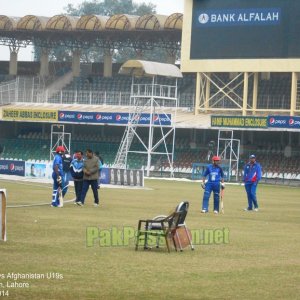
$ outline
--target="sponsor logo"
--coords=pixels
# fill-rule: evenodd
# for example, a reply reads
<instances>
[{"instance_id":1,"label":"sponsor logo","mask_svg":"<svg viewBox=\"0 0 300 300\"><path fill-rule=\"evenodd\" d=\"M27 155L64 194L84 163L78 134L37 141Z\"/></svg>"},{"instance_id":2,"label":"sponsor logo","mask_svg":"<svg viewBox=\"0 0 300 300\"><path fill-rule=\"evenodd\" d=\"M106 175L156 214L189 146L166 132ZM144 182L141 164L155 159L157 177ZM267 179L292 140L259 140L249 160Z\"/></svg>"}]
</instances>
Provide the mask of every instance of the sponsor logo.
<instances>
[{"instance_id":1,"label":"sponsor logo","mask_svg":"<svg viewBox=\"0 0 300 300\"><path fill-rule=\"evenodd\" d=\"M205 13L201 13L198 19L198 20L200 24L205 24L209 22L209 15Z\"/></svg>"},{"instance_id":2,"label":"sponsor logo","mask_svg":"<svg viewBox=\"0 0 300 300\"><path fill-rule=\"evenodd\" d=\"M273 126L276 125L283 125L287 124L287 120L283 119L277 119L273 117L272 116L269 120L269 124Z\"/></svg>"},{"instance_id":3,"label":"sponsor logo","mask_svg":"<svg viewBox=\"0 0 300 300\"><path fill-rule=\"evenodd\" d=\"M93 120L93 115L82 115L82 119L85 120Z\"/></svg>"},{"instance_id":4,"label":"sponsor logo","mask_svg":"<svg viewBox=\"0 0 300 300\"><path fill-rule=\"evenodd\" d=\"M120 121L121 119L121 115L116 115L116 121Z\"/></svg>"},{"instance_id":5,"label":"sponsor logo","mask_svg":"<svg viewBox=\"0 0 300 300\"><path fill-rule=\"evenodd\" d=\"M59 115L59 118L63 119L65 116L65 115L62 111Z\"/></svg>"},{"instance_id":6,"label":"sponsor logo","mask_svg":"<svg viewBox=\"0 0 300 300\"><path fill-rule=\"evenodd\" d=\"M96 120L101 120L102 116L101 114L97 114L96 116Z\"/></svg>"},{"instance_id":7,"label":"sponsor logo","mask_svg":"<svg viewBox=\"0 0 300 300\"><path fill-rule=\"evenodd\" d=\"M293 126L295 122L294 119L290 118L289 121L289 125L292 126Z\"/></svg>"},{"instance_id":8,"label":"sponsor logo","mask_svg":"<svg viewBox=\"0 0 300 300\"><path fill-rule=\"evenodd\" d=\"M100 118L97 118L98 114L96 117L97 120L106 121L111 121L113 119L112 115L100 115Z\"/></svg>"},{"instance_id":9,"label":"sponsor logo","mask_svg":"<svg viewBox=\"0 0 300 300\"><path fill-rule=\"evenodd\" d=\"M80 120L83 118L83 115L80 113L77 114L77 119Z\"/></svg>"},{"instance_id":10,"label":"sponsor logo","mask_svg":"<svg viewBox=\"0 0 300 300\"><path fill-rule=\"evenodd\" d=\"M159 120L159 116L158 115L154 115L153 118L154 123L155 122Z\"/></svg>"},{"instance_id":11,"label":"sponsor logo","mask_svg":"<svg viewBox=\"0 0 300 300\"><path fill-rule=\"evenodd\" d=\"M8 164L4 164L0 165L0 170L8 170L9 169Z\"/></svg>"},{"instance_id":12,"label":"sponsor logo","mask_svg":"<svg viewBox=\"0 0 300 300\"><path fill-rule=\"evenodd\" d=\"M197 25L202 27L213 26L232 26L267 25L271 25L280 24L281 20L281 8L248 8L246 9L218 9L212 10L198 11L197 21Z\"/></svg>"},{"instance_id":13,"label":"sponsor logo","mask_svg":"<svg viewBox=\"0 0 300 300\"><path fill-rule=\"evenodd\" d=\"M9 166L9 170L12 171L16 170L15 169L15 166L12 162Z\"/></svg>"},{"instance_id":14,"label":"sponsor logo","mask_svg":"<svg viewBox=\"0 0 300 300\"><path fill-rule=\"evenodd\" d=\"M160 117L160 121L163 122L170 122L170 119L167 117Z\"/></svg>"}]
</instances>

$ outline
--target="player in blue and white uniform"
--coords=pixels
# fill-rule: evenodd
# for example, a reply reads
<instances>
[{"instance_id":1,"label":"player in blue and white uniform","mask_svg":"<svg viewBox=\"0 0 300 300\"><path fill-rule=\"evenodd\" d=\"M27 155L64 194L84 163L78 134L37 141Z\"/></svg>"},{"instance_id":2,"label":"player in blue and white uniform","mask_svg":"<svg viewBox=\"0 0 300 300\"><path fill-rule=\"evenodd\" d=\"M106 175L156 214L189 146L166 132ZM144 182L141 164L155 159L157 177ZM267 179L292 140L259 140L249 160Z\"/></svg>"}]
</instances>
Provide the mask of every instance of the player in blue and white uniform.
<instances>
[{"instance_id":1,"label":"player in blue and white uniform","mask_svg":"<svg viewBox=\"0 0 300 300\"><path fill-rule=\"evenodd\" d=\"M261 176L262 172L261 169L261 165L257 162L256 161L256 156L252 154L249 158L249 162L245 165L244 170L243 181L245 185L245 189L247 194L248 203L248 207L243 210L248 211L258 211L258 203L256 195L257 186L259 181L261 180Z\"/></svg>"},{"instance_id":2,"label":"player in blue and white uniform","mask_svg":"<svg viewBox=\"0 0 300 300\"><path fill-rule=\"evenodd\" d=\"M81 202L81 196L83 184L83 165L84 167L83 152L81 151L76 151L73 159L70 166L70 171L74 181L74 185L76 197L75 204Z\"/></svg>"},{"instance_id":3,"label":"player in blue and white uniform","mask_svg":"<svg viewBox=\"0 0 300 300\"><path fill-rule=\"evenodd\" d=\"M62 146L58 146L56 149L56 153L54 157L53 164L52 169L53 167L52 179L53 177L53 186L52 201L51 206L54 207L60 207L59 195L58 190L60 187L64 192L64 181L63 162L63 158L62 158L65 152L65 148Z\"/></svg>"},{"instance_id":4,"label":"player in blue and white uniform","mask_svg":"<svg viewBox=\"0 0 300 300\"><path fill-rule=\"evenodd\" d=\"M71 155L66 152L65 152L63 156L62 155L63 163L63 167L64 179L64 183L63 196L67 193L69 185L69 180L71 175L70 171L70 167L71 165L72 159Z\"/></svg>"},{"instance_id":5,"label":"player in blue and white uniform","mask_svg":"<svg viewBox=\"0 0 300 300\"><path fill-rule=\"evenodd\" d=\"M213 164L209 164L203 174L202 184L201 184L203 189L204 187L205 191L203 197L202 209L201 213L207 213L208 211L209 204L209 200L211 193L212 192L213 192L214 198L214 213L216 214L220 213L219 212L220 188L224 189L225 188L224 179L224 174L222 169L219 165L221 159L217 156L213 156L212 159ZM207 176L209 178L208 179L206 183L205 182Z\"/></svg>"}]
</instances>

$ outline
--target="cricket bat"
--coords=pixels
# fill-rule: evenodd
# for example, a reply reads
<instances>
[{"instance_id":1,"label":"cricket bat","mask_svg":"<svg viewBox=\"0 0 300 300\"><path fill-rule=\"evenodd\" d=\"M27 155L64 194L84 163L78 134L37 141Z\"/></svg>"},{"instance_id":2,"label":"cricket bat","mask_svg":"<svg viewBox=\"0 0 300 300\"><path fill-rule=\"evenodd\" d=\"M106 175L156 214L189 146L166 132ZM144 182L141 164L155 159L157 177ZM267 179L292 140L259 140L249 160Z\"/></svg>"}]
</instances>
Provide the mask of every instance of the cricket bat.
<instances>
[{"instance_id":1,"label":"cricket bat","mask_svg":"<svg viewBox=\"0 0 300 300\"><path fill-rule=\"evenodd\" d=\"M62 189L60 185L58 189L59 197L59 203L60 203L58 207L63 207L64 203L63 195L62 194Z\"/></svg>"},{"instance_id":2,"label":"cricket bat","mask_svg":"<svg viewBox=\"0 0 300 300\"><path fill-rule=\"evenodd\" d=\"M224 200L223 202L224 189L221 189L220 198L221 202L220 200L221 207L221 211L223 215L224 213Z\"/></svg>"}]
</instances>

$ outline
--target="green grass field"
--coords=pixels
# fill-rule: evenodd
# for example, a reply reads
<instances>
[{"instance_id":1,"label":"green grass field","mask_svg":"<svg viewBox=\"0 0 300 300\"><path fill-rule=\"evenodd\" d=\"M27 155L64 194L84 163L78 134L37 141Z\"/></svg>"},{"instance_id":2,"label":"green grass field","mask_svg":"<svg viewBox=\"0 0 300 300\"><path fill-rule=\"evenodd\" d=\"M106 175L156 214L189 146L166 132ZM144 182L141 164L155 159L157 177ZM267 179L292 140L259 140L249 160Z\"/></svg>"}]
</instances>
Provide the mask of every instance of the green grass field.
<instances>
[{"instance_id":1,"label":"green grass field","mask_svg":"<svg viewBox=\"0 0 300 300\"><path fill-rule=\"evenodd\" d=\"M258 189L260 212L243 212L246 205L246 195L243 186L227 185L225 192L225 215L200 214L203 191L198 183L156 180L145 180L146 189L141 190L115 189L102 188L100 192L101 204L98 208L93 207L92 191L89 191L85 207L79 207L70 203L63 208L52 208L48 205L31 207L7 208L7 242L0 242L0 294L9 291L8 299L299 299L300 291L300 223L299 188L260 185ZM102 230L127 226L137 227L139 218L149 218L162 214L168 214L181 200L189 200L190 208L186 221L189 229L204 230L229 229L229 242L219 244L195 245L195 252L187 248L182 252L173 251L169 254L165 248L135 251L133 239L127 246L100 246L97 239L92 246L87 247L86 234L88 227L96 227ZM8 193L8 205L12 205L51 202L51 188L48 184L10 182L0 179L0 188L6 188ZM21 274L41 274L46 278L18 279L17 283L27 283L30 287L6 287L7 281L11 283L14 279L6 279L10 273ZM75 194L69 193L67 198L72 199Z\"/></svg>"}]
</instances>

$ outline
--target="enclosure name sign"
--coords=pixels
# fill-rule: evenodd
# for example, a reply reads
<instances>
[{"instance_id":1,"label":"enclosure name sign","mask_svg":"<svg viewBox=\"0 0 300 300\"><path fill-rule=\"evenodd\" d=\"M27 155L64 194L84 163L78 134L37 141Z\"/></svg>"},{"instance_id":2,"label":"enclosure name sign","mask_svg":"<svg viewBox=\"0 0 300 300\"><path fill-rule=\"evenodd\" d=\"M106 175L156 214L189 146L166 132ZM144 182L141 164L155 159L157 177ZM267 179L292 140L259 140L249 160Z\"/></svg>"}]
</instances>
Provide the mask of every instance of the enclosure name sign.
<instances>
[{"instance_id":1,"label":"enclosure name sign","mask_svg":"<svg viewBox=\"0 0 300 300\"><path fill-rule=\"evenodd\" d=\"M4 121L5 120L24 120L45 121L57 121L58 119L58 111L56 110L42 110L22 109L3 109L2 113Z\"/></svg>"},{"instance_id":2,"label":"enclosure name sign","mask_svg":"<svg viewBox=\"0 0 300 300\"><path fill-rule=\"evenodd\" d=\"M199 11L197 14L197 27L220 26L234 26L257 25L270 25L279 24L281 19L281 8L261 8L259 9L256 8L252 9L233 9L215 10L211 10Z\"/></svg>"},{"instance_id":3,"label":"enclosure name sign","mask_svg":"<svg viewBox=\"0 0 300 300\"><path fill-rule=\"evenodd\" d=\"M211 127L220 127L241 128L268 128L267 117L249 117L235 116L237 117L229 116L211 116Z\"/></svg>"}]
</instances>

